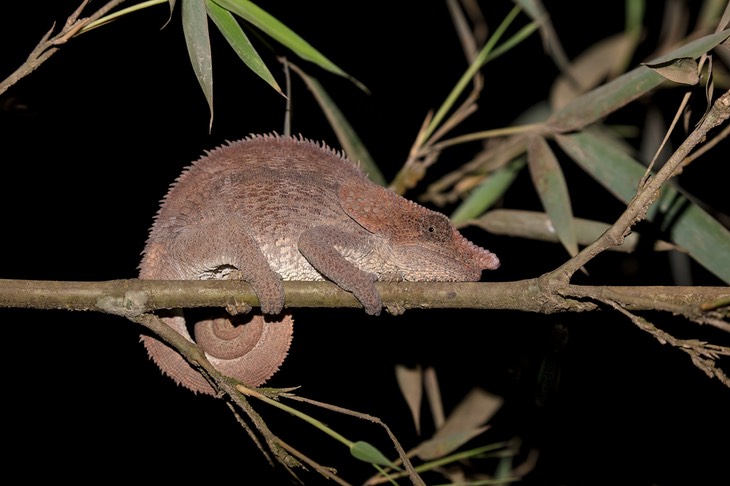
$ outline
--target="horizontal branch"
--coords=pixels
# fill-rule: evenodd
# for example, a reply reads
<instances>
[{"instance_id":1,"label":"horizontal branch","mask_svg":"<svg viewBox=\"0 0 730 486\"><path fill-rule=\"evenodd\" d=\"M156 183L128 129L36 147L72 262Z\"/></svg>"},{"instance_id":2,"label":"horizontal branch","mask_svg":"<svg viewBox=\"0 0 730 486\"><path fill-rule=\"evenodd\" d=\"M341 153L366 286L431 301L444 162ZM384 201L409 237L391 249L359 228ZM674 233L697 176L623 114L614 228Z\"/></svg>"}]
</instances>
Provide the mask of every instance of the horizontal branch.
<instances>
[{"instance_id":1,"label":"horizontal branch","mask_svg":"<svg viewBox=\"0 0 730 486\"><path fill-rule=\"evenodd\" d=\"M589 311L597 308L596 302L608 298L633 310L664 310L689 316L701 314L700 306L730 298L730 287L604 286L589 286L571 285L557 289L542 287L538 278L512 282L484 283L440 282L377 282L376 286L386 306L393 309L434 308L496 309L543 313ZM133 279L92 282L74 282L0 279L0 307L10 308L59 309L82 311L95 311L130 317L158 309L204 307L220 307L244 304L258 306L259 302L250 285L244 282L223 280L158 281ZM361 305L352 295L329 282L284 282L286 308L321 307L338 307L357 308Z\"/></svg>"}]
</instances>

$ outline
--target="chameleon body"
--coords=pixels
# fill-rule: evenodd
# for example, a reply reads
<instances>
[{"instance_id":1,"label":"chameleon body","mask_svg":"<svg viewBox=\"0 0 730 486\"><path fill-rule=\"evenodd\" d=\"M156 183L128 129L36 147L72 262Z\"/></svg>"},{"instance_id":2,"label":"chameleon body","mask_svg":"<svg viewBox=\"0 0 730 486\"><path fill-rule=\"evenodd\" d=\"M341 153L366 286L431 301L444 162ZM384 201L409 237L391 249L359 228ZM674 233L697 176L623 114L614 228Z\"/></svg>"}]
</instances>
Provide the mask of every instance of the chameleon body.
<instances>
[{"instance_id":1,"label":"chameleon body","mask_svg":"<svg viewBox=\"0 0 730 486\"><path fill-rule=\"evenodd\" d=\"M220 372L257 387L274 374L286 357L291 340L293 320L288 312L283 312L284 297L282 280L330 280L356 296L368 314L379 315L383 305L374 281L479 281L482 270L499 267L497 256L465 239L445 216L417 204L371 182L360 169L341 154L313 141L278 135L257 135L214 149L185 169L164 198L147 240L140 266L141 279L194 279L239 278L251 284L261 304L261 313L252 312L241 317L226 315L185 319L179 312L163 317L168 324L191 341L190 324L196 341L205 350L209 360ZM151 336L141 336L148 353L164 373L194 392L213 394L212 386L175 351Z\"/></svg>"}]
</instances>

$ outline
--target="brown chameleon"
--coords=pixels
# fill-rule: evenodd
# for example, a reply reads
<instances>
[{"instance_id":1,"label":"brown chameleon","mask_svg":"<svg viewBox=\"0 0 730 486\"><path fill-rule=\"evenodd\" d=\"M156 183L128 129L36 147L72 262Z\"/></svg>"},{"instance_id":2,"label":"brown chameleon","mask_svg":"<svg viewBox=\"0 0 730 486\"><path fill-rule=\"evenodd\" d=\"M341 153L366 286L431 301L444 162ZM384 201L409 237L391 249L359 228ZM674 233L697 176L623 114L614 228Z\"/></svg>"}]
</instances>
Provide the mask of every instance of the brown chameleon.
<instances>
[{"instance_id":1,"label":"brown chameleon","mask_svg":"<svg viewBox=\"0 0 730 486\"><path fill-rule=\"evenodd\" d=\"M369 315L379 315L383 305L374 281L479 281L482 270L498 268L498 257L464 238L444 215L427 209L371 182L357 166L330 148L308 140L276 135L257 135L213 149L182 172L165 197L150 232L140 266L140 279L213 279L236 278L250 283L259 299L262 312L233 317L227 314L192 318L195 339L216 369L249 385L258 387L271 377L285 359L291 341L293 320L289 312L283 312L284 298L282 280L329 280L355 295ZM151 336L141 336L148 353L164 373L192 391L213 394L213 387L174 350ZM164 317L166 323L192 341L186 320L180 312Z\"/></svg>"}]
</instances>

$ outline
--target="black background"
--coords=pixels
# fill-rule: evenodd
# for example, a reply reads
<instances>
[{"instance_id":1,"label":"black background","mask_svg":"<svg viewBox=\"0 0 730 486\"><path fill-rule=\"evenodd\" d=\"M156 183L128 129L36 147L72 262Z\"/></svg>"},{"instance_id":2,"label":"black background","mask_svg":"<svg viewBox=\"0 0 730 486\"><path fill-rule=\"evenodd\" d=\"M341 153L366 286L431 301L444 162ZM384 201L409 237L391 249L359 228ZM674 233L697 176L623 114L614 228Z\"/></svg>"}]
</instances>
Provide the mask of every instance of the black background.
<instances>
[{"instance_id":1,"label":"black background","mask_svg":"<svg viewBox=\"0 0 730 486\"><path fill-rule=\"evenodd\" d=\"M393 373L395 364L434 366L440 379L447 412L475 385L505 397L505 405L477 445L520 437L523 451L540 450L537 465L526 484L715 484L725 475L728 450L730 391L695 368L683 352L660 344L614 312L551 316L506 312L408 311L404 316L372 318L354 310L296 310L295 341L290 355L271 386L301 385L301 395L382 417L408 449L417 441L407 409L398 392ZM168 9L163 4L72 40L56 55L0 98L2 245L1 278L86 281L134 278L147 231L162 195L181 169L205 150L248 134L283 130L284 99L243 67L217 33L213 34L215 122L209 134L207 106L188 61L177 11L166 28ZM153 367L138 343L139 327L122 319L97 314L1 309L4 337L4 470L31 479L181 478L250 483L289 483L280 467L269 467L222 402L180 390ZM388 178L396 174L427 111L439 106L466 66L443 2L261 2L262 5L371 90L368 96L344 80L297 60L331 92ZM546 97L557 72L535 35L514 52L487 66L480 110L463 128L463 132L505 126L526 109ZM72 1L15 3L2 7L0 78L19 66L54 20L60 24L77 5ZM545 3L570 58L623 26L622 2ZM493 236L471 229L466 236L500 255L504 266L484 278L506 281L537 276L566 260L558 246ZM599 284L672 284L666 254L602 255L578 281ZM275 432L322 463L336 467L355 484L372 472L319 432L259 406ZM721 146L710 156L688 169L681 182L710 205L727 212L726 180L720 175L728 148ZM565 168L577 215L614 220L623 207L567 162ZM301 81L293 78L293 132L339 147L333 134ZM554 329L568 329L569 343L557 357L562 376L543 407L535 405L538 366L550 350ZM386 435L374 426L322 410L306 409L351 439L365 439L390 452ZM538 209L539 203L525 174L503 200L504 207ZM651 26L634 65L650 54L657 37L662 3L652 2L647 13ZM511 2L482 2L492 30L512 6ZM680 338L696 336L697 328L652 315ZM723 284L700 267L692 266L696 285ZM284 81L273 53L256 43L281 85ZM445 153L443 165L465 161L467 148ZM659 94L674 108L682 95L675 91ZM702 338L727 342L719 333L704 329ZM493 471L493 460L476 463L482 471ZM317 483L315 473L304 473L305 483Z\"/></svg>"}]
</instances>

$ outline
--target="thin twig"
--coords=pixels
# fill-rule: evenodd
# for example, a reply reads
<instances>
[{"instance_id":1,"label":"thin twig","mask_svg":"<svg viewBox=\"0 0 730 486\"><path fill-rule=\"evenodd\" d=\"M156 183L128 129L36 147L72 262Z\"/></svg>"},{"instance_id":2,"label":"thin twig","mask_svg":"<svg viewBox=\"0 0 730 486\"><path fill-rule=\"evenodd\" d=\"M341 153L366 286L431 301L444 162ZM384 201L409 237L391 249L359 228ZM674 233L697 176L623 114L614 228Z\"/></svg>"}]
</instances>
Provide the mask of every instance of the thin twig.
<instances>
[{"instance_id":1,"label":"thin twig","mask_svg":"<svg viewBox=\"0 0 730 486\"><path fill-rule=\"evenodd\" d=\"M233 414L239 424L246 432L249 437L263 455L269 464L269 465L273 467L274 463L272 458L270 452L264 448L259 438L244 419L239 412L232 402L226 400L226 404L229 408Z\"/></svg>"},{"instance_id":2,"label":"thin twig","mask_svg":"<svg viewBox=\"0 0 730 486\"><path fill-rule=\"evenodd\" d=\"M579 269L584 266L592 259L609 247L621 245L625 237L629 233L632 226L644 219L649 208L655 201L663 184L670 178L677 174L686 162L687 156L694 148L705 140L707 135L710 130L725 122L730 115L730 90L718 98L702 122L687 138L672 155L659 171L644 184L630 202L624 212L612 226L599 238L557 269L540 278L545 283L549 281L555 284L554 288L567 285L571 276Z\"/></svg>"},{"instance_id":3,"label":"thin twig","mask_svg":"<svg viewBox=\"0 0 730 486\"><path fill-rule=\"evenodd\" d=\"M710 140L688 156L684 159L683 166L685 167L713 148L727 137L730 132L730 126L726 126L716 135Z\"/></svg>"},{"instance_id":4,"label":"thin twig","mask_svg":"<svg viewBox=\"0 0 730 486\"><path fill-rule=\"evenodd\" d=\"M244 411L264 439L275 458L293 474L291 467L296 461L286 451L279 447L281 440L271 431L263 420L241 393L235 388L239 383L235 380L222 375L207 359L203 350L196 344L185 338L158 317L152 314L143 314L138 316L129 316L130 320L142 325L180 353L185 359L209 381L213 388L219 391L221 397L230 401ZM254 441L268 459L268 453L260 447L259 440Z\"/></svg>"},{"instance_id":5,"label":"thin twig","mask_svg":"<svg viewBox=\"0 0 730 486\"><path fill-rule=\"evenodd\" d=\"M99 18L126 0L111 0L88 17L80 18L81 13L90 0L83 0L79 7L70 15L66 21L62 30L56 35L51 37L55 25L44 35L36 46L31 52L25 62L4 80L0 82L0 95L8 89L22 79L34 71L54 54L58 51L60 45L64 44L75 35L87 24Z\"/></svg>"},{"instance_id":6,"label":"thin twig","mask_svg":"<svg viewBox=\"0 0 730 486\"><path fill-rule=\"evenodd\" d=\"M689 354L693 364L704 372L709 377L714 377L718 379L726 386L730 388L730 380L723 370L716 366L716 358L720 355L730 356L730 348L706 343L695 339L684 340L676 338L667 332L657 328L655 325L642 317L628 311L616 302L607 299L603 301L608 304L629 318L637 327L653 336L658 341L662 344L668 344Z\"/></svg>"},{"instance_id":7,"label":"thin twig","mask_svg":"<svg viewBox=\"0 0 730 486\"><path fill-rule=\"evenodd\" d=\"M424 482L415 470L406 453L391 430L382 420L377 417L367 414L350 410L345 408L306 398L291 394L283 394L280 396L299 401L344 414L352 416L375 423L384 428L391 440L413 484L417 486L425 486Z\"/></svg>"},{"instance_id":8,"label":"thin twig","mask_svg":"<svg viewBox=\"0 0 730 486\"><path fill-rule=\"evenodd\" d=\"M279 445L291 455L298 458L328 479L330 479L343 486L351 486L350 483L341 478L341 477L326 467L321 465L300 451L289 444L279 439Z\"/></svg>"}]
</instances>

